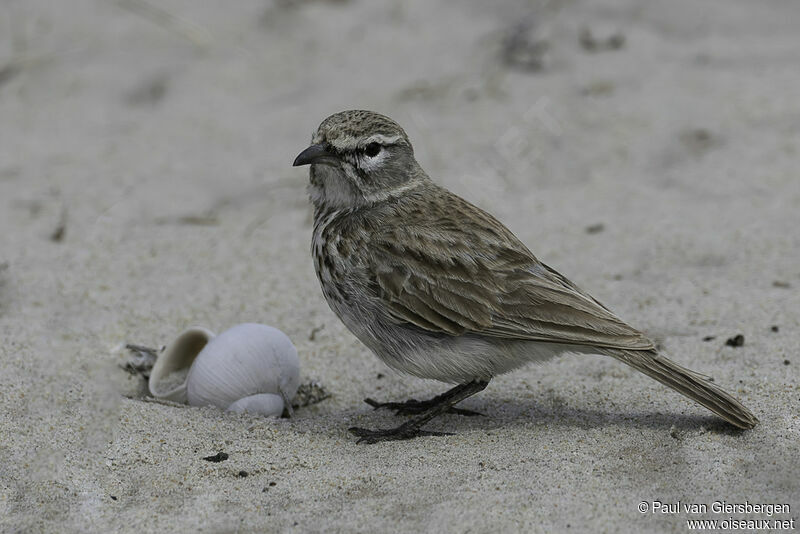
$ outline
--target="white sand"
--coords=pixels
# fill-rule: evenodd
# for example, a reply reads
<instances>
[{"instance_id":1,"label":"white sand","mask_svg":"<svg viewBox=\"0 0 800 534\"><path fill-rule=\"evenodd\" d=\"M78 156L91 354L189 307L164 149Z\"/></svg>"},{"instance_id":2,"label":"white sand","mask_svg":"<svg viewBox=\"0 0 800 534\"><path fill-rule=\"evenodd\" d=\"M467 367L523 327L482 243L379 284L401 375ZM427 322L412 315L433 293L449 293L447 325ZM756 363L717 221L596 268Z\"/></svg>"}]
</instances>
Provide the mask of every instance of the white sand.
<instances>
[{"instance_id":1,"label":"white sand","mask_svg":"<svg viewBox=\"0 0 800 534\"><path fill-rule=\"evenodd\" d=\"M0 7L0 70L0 141L0 532L244 532L248 531L435 532L687 532L685 517L753 519L759 514L656 515L638 513L638 502L778 502L800 511L800 292L800 77L798 70L800 7L796 1L552 2L542 9L525 2L223 2L158 1L180 20L164 25L108 1L17 1ZM736 433L700 407L609 358L573 357L497 378L485 392L463 403L487 417L444 416L429 426L456 435L371 446L356 445L347 426L393 426L399 420L362 403L363 397L392 400L435 395L445 386L389 373L334 317L321 296L309 257L310 217L304 189L307 170L289 166L319 122L332 112L355 107L385 112L406 127L423 167L440 182L499 216L544 260L584 287L627 320L658 338L667 353L736 393L762 420L754 431ZM286 421L142 401L140 382L120 370L126 341L158 347L195 323L218 331L241 322L262 322L283 329L298 346L304 380L318 379L334 396ZM533 35L551 43L542 72L511 70L498 59L504 35L526 16L538 23ZM587 53L577 39L585 24L601 39L620 29L627 39L622 50ZM724 347L725 338L741 332L747 340L741 348ZM201 457L226 451L230 459L212 464ZM61 242L50 240L61 221L66 223ZM603 232L584 230L602 222Z\"/></svg>"}]
</instances>

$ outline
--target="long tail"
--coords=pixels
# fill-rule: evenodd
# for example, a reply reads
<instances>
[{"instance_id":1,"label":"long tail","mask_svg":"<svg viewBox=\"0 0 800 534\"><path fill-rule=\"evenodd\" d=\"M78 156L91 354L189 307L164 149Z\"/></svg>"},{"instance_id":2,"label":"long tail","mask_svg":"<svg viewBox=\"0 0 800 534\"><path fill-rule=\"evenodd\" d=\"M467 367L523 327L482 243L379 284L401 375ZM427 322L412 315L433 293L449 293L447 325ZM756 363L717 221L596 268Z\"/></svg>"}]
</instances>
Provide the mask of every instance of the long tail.
<instances>
[{"instance_id":1,"label":"long tail","mask_svg":"<svg viewBox=\"0 0 800 534\"><path fill-rule=\"evenodd\" d=\"M679 365L653 351L636 351L614 350L609 349L606 353L688 397L696 401L738 428L747 429L752 428L758 423L758 419L736 399L702 375Z\"/></svg>"}]
</instances>

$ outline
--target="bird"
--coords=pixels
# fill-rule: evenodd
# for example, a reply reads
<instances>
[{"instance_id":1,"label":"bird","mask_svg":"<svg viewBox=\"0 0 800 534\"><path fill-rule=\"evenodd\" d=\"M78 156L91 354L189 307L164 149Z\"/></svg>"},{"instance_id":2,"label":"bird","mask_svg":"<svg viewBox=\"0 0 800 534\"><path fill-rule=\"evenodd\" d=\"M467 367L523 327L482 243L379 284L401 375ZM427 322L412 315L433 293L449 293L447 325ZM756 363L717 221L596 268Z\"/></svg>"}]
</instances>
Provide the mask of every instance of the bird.
<instances>
[{"instance_id":1,"label":"bird","mask_svg":"<svg viewBox=\"0 0 800 534\"><path fill-rule=\"evenodd\" d=\"M310 145L297 155L292 166L310 165L308 192L313 209L312 258L322 292L330 308L356 337L390 367L401 372L454 385L449 391L425 401L383 402L365 399L374 409L385 408L410 417L396 428L381 429L349 428L362 444L446 434L422 428L434 418L447 412L475 415L454 405L486 388L492 378L533 362L541 362L566 354L609 355L701 404L738 429L751 429L759 421L747 408L704 375L688 369L666 358L646 335L627 324L592 296L538 258L505 226L493 216L434 182L417 162L408 136L400 125L388 117L372 111L348 109L325 118L313 134Z\"/></svg>"}]
</instances>

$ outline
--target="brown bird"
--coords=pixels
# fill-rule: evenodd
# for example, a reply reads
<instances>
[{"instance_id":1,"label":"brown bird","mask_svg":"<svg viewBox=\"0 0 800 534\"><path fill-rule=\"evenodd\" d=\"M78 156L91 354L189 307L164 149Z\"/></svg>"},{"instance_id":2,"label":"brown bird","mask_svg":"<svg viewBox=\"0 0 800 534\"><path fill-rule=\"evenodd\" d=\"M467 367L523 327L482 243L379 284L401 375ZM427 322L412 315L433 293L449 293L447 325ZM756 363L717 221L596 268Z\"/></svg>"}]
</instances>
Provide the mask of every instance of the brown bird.
<instances>
[{"instance_id":1,"label":"brown bird","mask_svg":"<svg viewBox=\"0 0 800 534\"><path fill-rule=\"evenodd\" d=\"M521 241L491 215L431 181L415 159L411 143L403 129L388 117L369 111L343 111L325 119L312 137L312 145L298 155L293 166L310 164L310 196L314 209L312 252L316 271L327 303L348 328L387 365L405 373L459 385L430 400L393 403L367 402L376 408L389 408L413 417L396 428L383 430L349 429L366 443L442 433L421 430L428 421L445 412L474 413L454 408L456 403L484 389L493 377L532 362L540 362L565 353L601 354L613 357L698 402L738 428L751 428L759 421L747 408L704 376L679 365L659 354L650 339L615 316L611 311L559 273L538 260Z\"/></svg>"}]
</instances>

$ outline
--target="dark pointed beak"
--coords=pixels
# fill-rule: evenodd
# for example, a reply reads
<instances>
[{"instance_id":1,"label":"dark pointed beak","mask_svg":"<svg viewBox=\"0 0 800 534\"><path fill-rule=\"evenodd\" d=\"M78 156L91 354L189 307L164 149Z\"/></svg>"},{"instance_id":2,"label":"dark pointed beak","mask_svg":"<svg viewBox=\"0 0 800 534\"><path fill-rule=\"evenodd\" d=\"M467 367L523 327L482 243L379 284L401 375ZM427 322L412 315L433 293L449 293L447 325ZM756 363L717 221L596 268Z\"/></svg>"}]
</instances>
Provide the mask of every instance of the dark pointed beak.
<instances>
[{"instance_id":1,"label":"dark pointed beak","mask_svg":"<svg viewBox=\"0 0 800 534\"><path fill-rule=\"evenodd\" d=\"M323 160L329 160L336 157L335 155L328 151L326 143L321 143L317 144L313 144L301 152L295 159L292 166L299 166L323 162Z\"/></svg>"}]
</instances>

